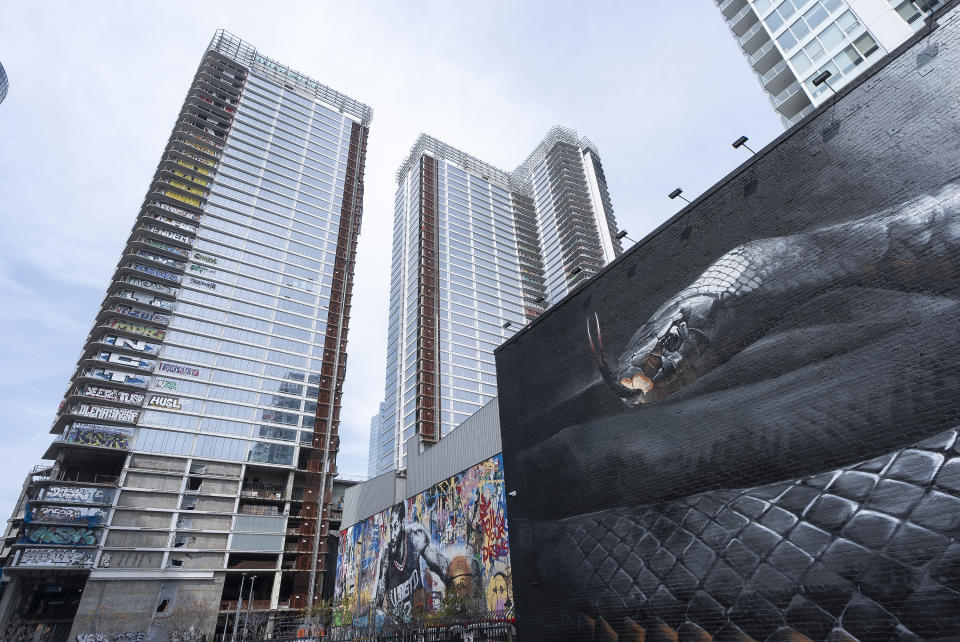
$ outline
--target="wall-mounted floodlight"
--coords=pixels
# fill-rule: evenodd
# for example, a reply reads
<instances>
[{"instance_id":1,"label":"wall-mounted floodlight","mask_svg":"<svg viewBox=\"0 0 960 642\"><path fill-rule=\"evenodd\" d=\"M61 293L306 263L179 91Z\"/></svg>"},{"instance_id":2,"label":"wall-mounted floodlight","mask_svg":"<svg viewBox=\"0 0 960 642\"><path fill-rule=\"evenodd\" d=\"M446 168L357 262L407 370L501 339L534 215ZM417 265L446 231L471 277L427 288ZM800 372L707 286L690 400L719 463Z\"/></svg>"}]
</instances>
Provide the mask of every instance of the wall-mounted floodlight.
<instances>
[{"instance_id":1,"label":"wall-mounted floodlight","mask_svg":"<svg viewBox=\"0 0 960 642\"><path fill-rule=\"evenodd\" d=\"M578 274L582 271L582 267L577 266L579 267L574 268L570 273L570 276L574 276Z\"/></svg>"},{"instance_id":2,"label":"wall-mounted floodlight","mask_svg":"<svg viewBox=\"0 0 960 642\"><path fill-rule=\"evenodd\" d=\"M502 326L505 329L509 328L512 324L512 322L508 320L509 321L504 322Z\"/></svg>"},{"instance_id":3,"label":"wall-mounted floodlight","mask_svg":"<svg viewBox=\"0 0 960 642\"><path fill-rule=\"evenodd\" d=\"M541 303L545 301L545 297L544 296L540 296L534 301L537 303Z\"/></svg>"},{"instance_id":4,"label":"wall-mounted floodlight","mask_svg":"<svg viewBox=\"0 0 960 642\"><path fill-rule=\"evenodd\" d=\"M812 84L816 87L825 84L830 89L834 96L837 95L835 91L828 81L832 74L829 70L825 70L819 74L812 80Z\"/></svg>"},{"instance_id":5,"label":"wall-mounted floodlight","mask_svg":"<svg viewBox=\"0 0 960 642\"><path fill-rule=\"evenodd\" d=\"M687 198L682 196L683 189L677 188L667 195L672 200L678 197L680 198L689 204L691 202Z\"/></svg>"},{"instance_id":6,"label":"wall-mounted floodlight","mask_svg":"<svg viewBox=\"0 0 960 642\"><path fill-rule=\"evenodd\" d=\"M620 240L627 236L628 232L627 230L622 230L616 235L615 239Z\"/></svg>"},{"instance_id":7,"label":"wall-mounted floodlight","mask_svg":"<svg viewBox=\"0 0 960 642\"><path fill-rule=\"evenodd\" d=\"M733 148L736 149L743 147L750 151L753 154L757 153L746 144L749 139L745 136L741 136L733 142L732 145Z\"/></svg>"}]
</instances>

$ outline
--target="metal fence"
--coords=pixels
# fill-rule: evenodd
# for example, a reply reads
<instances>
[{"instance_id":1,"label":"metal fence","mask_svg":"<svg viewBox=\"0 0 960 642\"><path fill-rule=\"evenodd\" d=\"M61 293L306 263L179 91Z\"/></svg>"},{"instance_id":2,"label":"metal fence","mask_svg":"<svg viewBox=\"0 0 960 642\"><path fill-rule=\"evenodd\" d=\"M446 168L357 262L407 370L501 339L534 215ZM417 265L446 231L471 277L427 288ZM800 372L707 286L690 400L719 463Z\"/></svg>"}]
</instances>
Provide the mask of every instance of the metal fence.
<instances>
[{"instance_id":1,"label":"metal fence","mask_svg":"<svg viewBox=\"0 0 960 642\"><path fill-rule=\"evenodd\" d=\"M217 637L217 642L452 642L513 642L517 640L513 611L493 612L475 612L456 615L439 615L435 614L405 619L398 619L381 614L373 617L356 617L349 623L329 627L309 626L302 615L284 618L274 618L268 623L265 619L261 626L251 622L244 635L242 623L235 638L229 631Z\"/></svg>"}]
</instances>

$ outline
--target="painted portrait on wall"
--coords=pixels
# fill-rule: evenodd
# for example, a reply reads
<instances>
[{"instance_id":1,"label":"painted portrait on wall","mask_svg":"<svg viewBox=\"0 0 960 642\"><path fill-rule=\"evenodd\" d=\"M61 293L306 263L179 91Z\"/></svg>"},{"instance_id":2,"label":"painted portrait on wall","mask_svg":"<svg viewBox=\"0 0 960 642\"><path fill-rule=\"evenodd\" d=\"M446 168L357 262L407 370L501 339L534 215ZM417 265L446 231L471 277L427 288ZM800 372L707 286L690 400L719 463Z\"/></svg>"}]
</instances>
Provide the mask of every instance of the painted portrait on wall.
<instances>
[{"instance_id":1,"label":"painted portrait on wall","mask_svg":"<svg viewBox=\"0 0 960 642\"><path fill-rule=\"evenodd\" d=\"M503 488L502 457L497 455L433 486L429 489L341 531L335 600L349 606L354 626L377 629L407 622L453 608L476 614L480 613L503 617L512 613L512 585Z\"/></svg>"}]
</instances>

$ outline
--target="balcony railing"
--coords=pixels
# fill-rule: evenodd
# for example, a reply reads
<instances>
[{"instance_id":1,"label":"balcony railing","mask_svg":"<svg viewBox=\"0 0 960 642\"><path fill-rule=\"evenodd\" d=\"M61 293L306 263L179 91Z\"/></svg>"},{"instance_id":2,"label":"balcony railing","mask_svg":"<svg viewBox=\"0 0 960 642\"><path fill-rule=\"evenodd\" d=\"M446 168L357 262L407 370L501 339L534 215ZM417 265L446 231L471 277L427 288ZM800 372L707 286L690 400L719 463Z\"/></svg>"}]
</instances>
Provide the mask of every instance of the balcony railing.
<instances>
[{"instance_id":1,"label":"balcony railing","mask_svg":"<svg viewBox=\"0 0 960 642\"><path fill-rule=\"evenodd\" d=\"M741 46L742 46L754 36L761 31L765 29L763 23L758 21L755 25L745 32L745 33L737 39Z\"/></svg>"},{"instance_id":2,"label":"balcony railing","mask_svg":"<svg viewBox=\"0 0 960 642\"><path fill-rule=\"evenodd\" d=\"M761 84L765 86L785 69L787 68L787 64L786 60L781 60L781 61L762 75L760 77Z\"/></svg>"},{"instance_id":3,"label":"balcony railing","mask_svg":"<svg viewBox=\"0 0 960 642\"><path fill-rule=\"evenodd\" d=\"M284 487L272 485L253 482L243 483L241 490L241 497L246 498L256 498L278 500L284 499L285 491Z\"/></svg>"},{"instance_id":4,"label":"balcony railing","mask_svg":"<svg viewBox=\"0 0 960 642\"><path fill-rule=\"evenodd\" d=\"M755 65L760 59L773 49L775 48L775 43L773 40L769 40L769 41L759 48L756 52L749 56L748 55L748 60L751 65Z\"/></svg>"}]
</instances>

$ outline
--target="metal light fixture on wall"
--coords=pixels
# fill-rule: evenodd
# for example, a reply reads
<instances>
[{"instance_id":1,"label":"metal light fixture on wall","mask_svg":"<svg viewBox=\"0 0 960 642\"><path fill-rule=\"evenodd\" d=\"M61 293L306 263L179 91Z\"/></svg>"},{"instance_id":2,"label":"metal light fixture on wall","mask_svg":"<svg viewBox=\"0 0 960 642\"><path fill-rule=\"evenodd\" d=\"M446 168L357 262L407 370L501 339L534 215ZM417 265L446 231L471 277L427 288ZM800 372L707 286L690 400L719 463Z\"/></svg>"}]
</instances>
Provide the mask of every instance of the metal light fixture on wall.
<instances>
[{"instance_id":1,"label":"metal light fixture on wall","mask_svg":"<svg viewBox=\"0 0 960 642\"><path fill-rule=\"evenodd\" d=\"M745 136L741 136L732 143L732 148L737 149L743 147L745 148L753 154L756 154L756 152L746 144L749 139Z\"/></svg>"},{"instance_id":2,"label":"metal light fixture on wall","mask_svg":"<svg viewBox=\"0 0 960 642\"><path fill-rule=\"evenodd\" d=\"M834 96L837 95L835 91L829 83L828 81L832 74L829 70L824 70L812 80L813 86L818 87L823 84L824 84L833 92Z\"/></svg>"},{"instance_id":3,"label":"metal light fixture on wall","mask_svg":"<svg viewBox=\"0 0 960 642\"><path fill-rule=\"evenodd\" d=\"M672 200L678 197L688 203L692 203L685 197L682 195L683 190L679 187L668 194L668 198Z\"/></svg>"}]
</instances>

